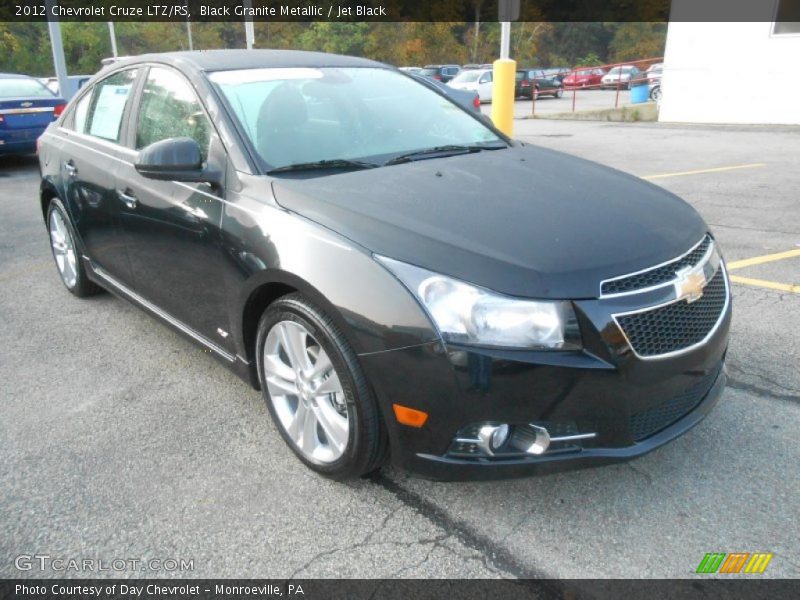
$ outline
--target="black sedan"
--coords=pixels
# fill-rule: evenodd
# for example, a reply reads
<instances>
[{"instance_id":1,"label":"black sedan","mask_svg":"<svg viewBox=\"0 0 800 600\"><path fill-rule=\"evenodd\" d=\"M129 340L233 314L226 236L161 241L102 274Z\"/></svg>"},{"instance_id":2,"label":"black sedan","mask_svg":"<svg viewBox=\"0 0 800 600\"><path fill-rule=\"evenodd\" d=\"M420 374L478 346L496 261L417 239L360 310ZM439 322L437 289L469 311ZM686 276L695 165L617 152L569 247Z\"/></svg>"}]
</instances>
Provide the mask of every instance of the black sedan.
<instances>
[{"instance_id":1,"label":"black sedan","mask_svg":"<svg viewBox=\"0 0 800 600\"><path fill-rule=\"evenodd\" d=\"M515 97L526 97L530 99L534 97L549 96L560 98L563 94L563 82L554 74L550 75L541 69L524 69L516 71L515 86Z\"/></svg>"},{"instance_id":2,"label":"black sedan","mask_svg":"<svg viewBox=\"0 0 800 600\"><path fill-rule=\"evenodd\" d=\"M342 480L377 470L386 461L434 478L499 477L620 461L646 453L690 429L708 413L722 393L731 309L728 278L716 241L695 209L663 189L607 167L508 139L473 113L391 67L363 59L304 52L228 50L142 56L112 64L82 91L41 139L41 206L58 272L66 288L78 298L106 289L132 302L203 347L262 392L278 431L303 463L319 473Z\"/></svg>"},{"instance_id":3,"label":"black sedan","mask_svg":"<svg viewBox=\"0 0 800 600\"><path fill-rule=\"evenodd\" d=\"M24 75L0 73L0 155L9 154L26 154L36 151L36 141L50 123L60 116L66 105L66 101L52 92L38 80Z\"/></svg>"}]
</instances>

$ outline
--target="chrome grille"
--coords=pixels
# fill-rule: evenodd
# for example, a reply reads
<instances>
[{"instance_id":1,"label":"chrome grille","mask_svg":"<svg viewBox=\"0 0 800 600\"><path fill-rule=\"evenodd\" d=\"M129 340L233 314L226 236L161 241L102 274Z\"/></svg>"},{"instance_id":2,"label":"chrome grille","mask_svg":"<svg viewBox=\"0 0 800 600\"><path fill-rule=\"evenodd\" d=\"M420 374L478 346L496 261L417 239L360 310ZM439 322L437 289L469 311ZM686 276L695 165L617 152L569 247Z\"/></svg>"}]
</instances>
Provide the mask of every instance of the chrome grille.
<instances>
[{"instance_id":1,"label":"chrome grille","mask_svg":"<svg viewBox=\"0 0 800 600\"><path fill-rule=\"evenodd\" d=\"M601 285L601 295L625 294L668 283L675 279L677 271L688 266L694 266L704 257L712 242L711 237L707 235L689 253L666 264L634 274L604 281Z\"/></svg>"},{"instance_id":2,"label":"chrome grille","mask_svg":"<svg viewBox=\"0 0 800 600\"><path fill-rule=\"evenodd\" d=\"M655 357L683 350L703 342L713 330L720 319L727 303L728 293L724 270L721 265L714 276L707 284L700 299L692 303L682 300L658 307L614 317L635 353L641 357Z\"/></svg>"},{"instance_id":3,"label":"chrome grille","mask_svg":"<svg viewBox=\"0 0 800 600\"><path fill-rule=\"evenodd\" d=\"M679 420L691 411L702 401L713 385L720 373L722 365L722 364L703 377L695 384L685 391L656 406L630 416L630 428L632 437L636 441L640 441L658 432Z\"/></svg>"}]
</instances>

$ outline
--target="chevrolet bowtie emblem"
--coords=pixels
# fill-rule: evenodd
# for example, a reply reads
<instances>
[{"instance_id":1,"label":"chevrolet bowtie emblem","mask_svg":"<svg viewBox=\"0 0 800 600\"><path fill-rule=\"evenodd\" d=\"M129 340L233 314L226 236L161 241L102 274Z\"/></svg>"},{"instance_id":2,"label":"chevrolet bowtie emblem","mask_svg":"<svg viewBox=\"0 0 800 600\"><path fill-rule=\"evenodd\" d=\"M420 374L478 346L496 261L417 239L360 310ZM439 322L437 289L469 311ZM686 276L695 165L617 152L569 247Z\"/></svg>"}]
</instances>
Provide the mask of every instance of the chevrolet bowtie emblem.
<instances>
[{"instance_id":1,"label":"chevrolet bowtie emblem","mask_svg":"<svg viewBox=\"0 0 800 600\"><path fill-rule=\"evenodd\" d=\"M33 104L33 102L27 101L20 103L20 106L24 108L31 107Z\"/></svg>"},{"instance_id":2,"label":"chevrolet bowtie emblem","mask_svg":"<svg viewBox=\"0 0 800 600\"><path fill-rule=\"evenodd\" d=\"M702 266L695 266L681 269L676 272L676 279L674 285L677 299L685 299L687 303L692 303L698 300L702 297L704 288L707 282Z\"/></svg>"}]
</instances>

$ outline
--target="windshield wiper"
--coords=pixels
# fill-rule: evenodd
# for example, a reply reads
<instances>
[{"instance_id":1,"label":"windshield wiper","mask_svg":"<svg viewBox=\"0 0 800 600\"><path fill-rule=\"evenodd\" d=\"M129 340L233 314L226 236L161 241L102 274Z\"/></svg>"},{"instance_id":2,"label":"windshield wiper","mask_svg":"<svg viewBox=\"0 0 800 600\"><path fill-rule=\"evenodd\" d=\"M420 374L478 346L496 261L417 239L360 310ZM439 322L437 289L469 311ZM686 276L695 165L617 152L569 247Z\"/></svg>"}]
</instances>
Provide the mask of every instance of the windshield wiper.
<instances>
[{"instance_id":1,"label":"windshield wiper","mask_svg":"<svg viewBox=\"0 0 800 600\"><path fill-rule=\"evenodd\" d=\"M491 144L453 145L443 145L407 153L396 156L384 163L384 166L393 165L428 158L432 158L479 152L483 150L494 150L506 148L507 144L498 145L496 142Z\"/></svg>"},{"instance_id":2,"label":"windshield wiper","mask_svg":"<svg viewBox=\"0 0 800 600\"><path fill-rule=\"evenodd\" d=\"M273 169L266 173L271 174L297 171L331 169L346 169L350 168L363 169L375 168L382 165L373 163L355 160L345 159L330 159L311 162L291 164Z\"/></svg>"}]
</instances>

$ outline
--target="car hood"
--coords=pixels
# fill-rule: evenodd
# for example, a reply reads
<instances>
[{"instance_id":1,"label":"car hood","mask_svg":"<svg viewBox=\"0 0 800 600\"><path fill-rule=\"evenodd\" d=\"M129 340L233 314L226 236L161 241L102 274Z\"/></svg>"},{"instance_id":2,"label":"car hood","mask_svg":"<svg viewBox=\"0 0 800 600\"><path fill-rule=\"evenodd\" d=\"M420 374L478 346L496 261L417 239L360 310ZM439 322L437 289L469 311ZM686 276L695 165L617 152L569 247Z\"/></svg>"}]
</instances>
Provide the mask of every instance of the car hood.
<instances>
[{"instance_id":1,"label":"car hood","mask_svg":"<svg viewBox=\"0 0 800 600\"><path fill-rule=\"evenodd\" d=\"M601 280L645 269L680 255L700 240L708 228L694 209L673 194L640 179L583 159L532 146L516 147L311 178L276 178L272 189L279 205L337 232L373 252L507 294L521 297L574 299L598 297Z\"/></svg>"}]
</instances>

